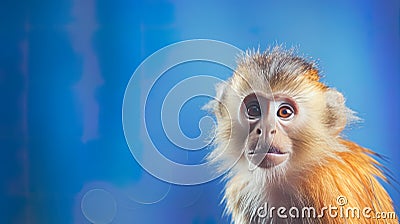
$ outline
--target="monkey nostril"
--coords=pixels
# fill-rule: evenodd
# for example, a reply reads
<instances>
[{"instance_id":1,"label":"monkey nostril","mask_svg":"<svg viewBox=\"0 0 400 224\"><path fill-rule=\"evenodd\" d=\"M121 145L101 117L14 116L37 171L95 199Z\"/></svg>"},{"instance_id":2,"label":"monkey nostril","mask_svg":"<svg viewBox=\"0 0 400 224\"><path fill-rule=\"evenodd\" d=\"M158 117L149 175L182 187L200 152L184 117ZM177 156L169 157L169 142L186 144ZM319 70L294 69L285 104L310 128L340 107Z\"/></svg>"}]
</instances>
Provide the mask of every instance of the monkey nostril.
<instances>
[{"instance_id":1,"label":"monkey nostril","mask_svg":"<svg viewBox=\"0 0 400 224\"><path fill-rule=\"evenodd\" d=\"M271 131L271 134L275 134L276 132L275 128L274 130Z\"/></svg>"},{"instance_id":2,"label":"monkey nostril","mask_svg":"<svg viewBox=\"0 0 400 224\"><path fill-rule=\"evenodd\" d=\"M261 135L262 132L261 129L257 129L256 132L258 135Z\"/></svg>"}]
</instances>

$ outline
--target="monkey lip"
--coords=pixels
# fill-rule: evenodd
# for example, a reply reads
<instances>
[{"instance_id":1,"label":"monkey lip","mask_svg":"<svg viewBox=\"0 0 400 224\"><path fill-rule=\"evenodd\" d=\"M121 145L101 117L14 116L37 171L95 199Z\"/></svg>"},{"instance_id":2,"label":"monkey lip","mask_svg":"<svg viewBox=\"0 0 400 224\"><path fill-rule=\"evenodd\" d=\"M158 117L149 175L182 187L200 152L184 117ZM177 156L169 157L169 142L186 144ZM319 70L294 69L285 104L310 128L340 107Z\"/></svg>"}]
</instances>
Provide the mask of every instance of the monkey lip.
<instances>
[{"instance_id":1,"label":"monkey lip","mask_svg":"<svg viewBox=\"0 0 400 224\"><path fill-rule=\"evenodd\" d=\"M270 146L268 150L269 151L263 150L252 150L248 152L248 158L253 164L263 168L268 168L279 165L280 164L287 160L289 156L289 153L283 151L276 147L272 146Z\"/></svg>"},{"instance_id":2,"label":"monkey lip","mask_svg":"<svg viewBox=\"0 0 400 224\"><path fill-rule=\"evenodd\" d=\"M287 152L282 152L279 148L272 146L270 146L268 150L268 151L261 149L251 150L247 153L250 155L259 154L287 154Z\"/></svg>"}]
</instances>

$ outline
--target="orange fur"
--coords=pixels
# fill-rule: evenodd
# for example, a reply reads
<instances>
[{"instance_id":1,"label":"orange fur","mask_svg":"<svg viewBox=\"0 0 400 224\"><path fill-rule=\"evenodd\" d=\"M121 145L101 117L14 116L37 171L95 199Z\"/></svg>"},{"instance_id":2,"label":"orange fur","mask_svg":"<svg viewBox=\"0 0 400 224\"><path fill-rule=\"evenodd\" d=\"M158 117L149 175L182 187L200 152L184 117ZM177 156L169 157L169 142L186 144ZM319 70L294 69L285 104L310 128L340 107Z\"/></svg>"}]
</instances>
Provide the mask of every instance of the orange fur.
<instances>
[{"instance_id":1,"label":"orange fur","mask_svg":"<svg viewBox=\"0 0 400 224\"><path fill-rule=\"evenodd\" d=\"M364 208L368 207L373 210L368 214L372 217L376 217L376 212L392 212L394 211L391 199L387 193L378 181L376 177L386 180L379 166L382 166L374 159L370 155L374 153L367 149L361 147L353 142L342 140L342 144L346 146L350 151L346 152L337 152L338 156L342 161L331 158L326 161L324 165L316 166L312 172L301 184L302 187L300 189L303 195L308 195L310 201L315 207L317 211L321 211L322 207L330 205L338 207L343 207L338 204L337 199L340 195L346 197L348 203L343 206L344 209L351 207L359 208L361 213ZM322 219L324 223L398 223L398 219L380 219L367 218L360 214L360 218L352 218L351 213L348 219L338 217L334 219L326 215Z\"/></svg>"}]
</instances>

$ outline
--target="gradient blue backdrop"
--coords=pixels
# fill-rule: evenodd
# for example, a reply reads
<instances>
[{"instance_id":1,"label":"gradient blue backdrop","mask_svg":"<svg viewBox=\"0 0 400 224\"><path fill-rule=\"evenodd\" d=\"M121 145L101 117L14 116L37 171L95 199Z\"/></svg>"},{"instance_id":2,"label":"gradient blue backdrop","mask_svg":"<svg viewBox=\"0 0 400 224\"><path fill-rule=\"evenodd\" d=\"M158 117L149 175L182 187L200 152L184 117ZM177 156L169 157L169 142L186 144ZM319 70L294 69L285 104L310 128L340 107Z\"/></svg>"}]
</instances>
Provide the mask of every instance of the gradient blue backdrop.
<instances>
[{"instance_id":1,"label":"gradient blue backdrop","mask_svg":"<svg viewBox=\"0 0 400 224\"><path fill-rule=\"evenodd\" d=\"M1 166L0 223L91 223L100 223L111 216L114 223L227 223L229 218L221 216L223 208L220 204L222 185L218 180L198 186L177 186L159 182L145 173L133 158L126 144L122 130L121 113L124 90L135 68L148 56L160 48L178 41L195 38L210 38L230 43L242 49L257 47L263 48L274 43L299 46L301 52L318 59L326 82L343 92L347 99L347 105L358 112L364 120L362 124L346 132L348 138L389 157L390 162L385 165L400 179L399 66L400 56L399 23L399 1L276 1L204 1L200 2L178 1L136 1L68 0L52 1L33 0L29 1L9 1L0 3L0 118ZM388 187L399 212L400 194L394 189L400 186ZM196 136L196 121L181 127L190 135ZM195 120L204 112L188 108L182 111ZM105 189L90 199L91 189ZM220 77L227 78L229 73L220 72ZM207 102L200 98L195 105ZM85 203L99 205L92 208ZM154 202L146 205L139 202Z\"/></svg>"}]
</instances>

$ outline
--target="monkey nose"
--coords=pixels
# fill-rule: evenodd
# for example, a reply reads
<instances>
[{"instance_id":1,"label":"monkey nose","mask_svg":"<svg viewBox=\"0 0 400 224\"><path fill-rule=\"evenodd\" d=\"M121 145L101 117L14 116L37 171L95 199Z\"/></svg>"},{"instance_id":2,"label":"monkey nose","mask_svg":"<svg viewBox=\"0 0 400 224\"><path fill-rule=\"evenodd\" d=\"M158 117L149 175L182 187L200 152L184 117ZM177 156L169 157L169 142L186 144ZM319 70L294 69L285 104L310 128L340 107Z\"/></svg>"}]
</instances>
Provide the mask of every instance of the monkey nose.
<instances>
[{"instance_id":1,"label":"monkey nose","mask_svg":"<svg viewBox=\"0 0 400 224\"><path fill-rule=\"evenodd\" d=\"M262 130L259 128L257 128L256 132L258 135L262 135ZM276 129L272 129L270 132L271 136L272 135L276 134Z\"/></svg>"}]
</instances>

